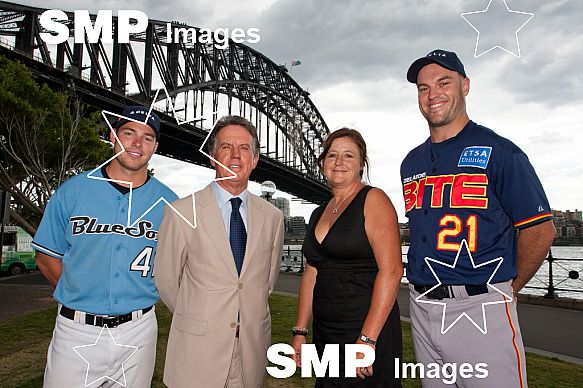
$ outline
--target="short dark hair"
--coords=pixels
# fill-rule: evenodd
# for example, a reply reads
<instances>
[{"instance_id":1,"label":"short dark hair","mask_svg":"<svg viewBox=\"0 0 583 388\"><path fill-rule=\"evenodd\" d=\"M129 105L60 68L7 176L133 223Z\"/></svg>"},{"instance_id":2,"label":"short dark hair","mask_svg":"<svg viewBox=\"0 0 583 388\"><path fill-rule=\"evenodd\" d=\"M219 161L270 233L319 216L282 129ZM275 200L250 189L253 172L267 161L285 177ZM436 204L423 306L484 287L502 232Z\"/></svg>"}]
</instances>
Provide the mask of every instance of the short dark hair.
<instances>
[{"instance_id":1,"label":"short dark hair","mask_svg":"<svg viewBox=\"0 0 583 388\"><path fill-rule=\"evenodd\" d=\"M362 177L365 169L368 177L369 169L369 162L366 144L361 134L357 130L345 127L344 127L333 132L327 137L322 145L322 151L317 160L318 165L321 170L323 170L325 157L329 151L335 139L347 137L354 141L359 150L360 156L364 164L363 168L360 172L360 176Z\"/></svg>"},{"instance_id":2,"label":"short dark hair","mask_svg":"<svg viewBox=\"0 0 583 388\"><path fill-rule=\"evenodd\" d=\"M252 138L252 151L254 156L259 154L260 145L256 127L248 120L240 116L234 115L227 115L220 118L215 124L208 139L208 149L210 153L215 153L218 145L216 140L217 136L221 129L228 126L232 125L236 125L240 126L244 128L251 134Z\"/></svg>"}]
</instances>

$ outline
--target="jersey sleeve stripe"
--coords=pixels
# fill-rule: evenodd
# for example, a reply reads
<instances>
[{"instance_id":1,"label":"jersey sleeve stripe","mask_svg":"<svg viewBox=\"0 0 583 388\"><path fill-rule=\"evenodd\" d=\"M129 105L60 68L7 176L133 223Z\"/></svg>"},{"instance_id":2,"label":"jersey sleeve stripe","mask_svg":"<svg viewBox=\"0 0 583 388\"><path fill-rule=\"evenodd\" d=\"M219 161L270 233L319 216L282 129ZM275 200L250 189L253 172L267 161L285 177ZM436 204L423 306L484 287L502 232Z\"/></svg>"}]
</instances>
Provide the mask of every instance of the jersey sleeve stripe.
<instances>
[{"instance_id":1,"label":"jersey sleeve stripe","mask_svg":"<svg viewBox=\"0 0 583 388\"><path fill-rule=\"evenodd\" d=\"M36 243L33 241L31 244L35 250L39 251L48 255L59 259L63 257L63 254L53 251Z\"/></svg>"},{"instance_id":2,"label":"jersey sleeve stripe","mask_svg":"<svg viewBox=\"0 0 583 388\"><path fill-rule=\"evenodd\" d=\"M514 227L520 227L533 222L538 221L545 218L550 218L552 217L552 213L544 213L524 220L514 224Z\"/></svg>"}]
</instances>

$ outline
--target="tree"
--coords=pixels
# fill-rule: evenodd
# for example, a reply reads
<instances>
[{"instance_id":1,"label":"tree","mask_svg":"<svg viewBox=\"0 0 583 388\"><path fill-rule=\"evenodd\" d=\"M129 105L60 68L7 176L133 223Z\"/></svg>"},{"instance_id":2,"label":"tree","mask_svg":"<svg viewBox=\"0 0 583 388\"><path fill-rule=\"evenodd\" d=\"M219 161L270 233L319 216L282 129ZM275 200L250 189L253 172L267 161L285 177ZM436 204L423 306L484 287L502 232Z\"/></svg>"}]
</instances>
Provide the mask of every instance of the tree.
<instances>
[{"instance_id":1,"label":"tree","mask_svg":"<svg viewBox=\"0 0 583 388\"><path fill-rule=\"evenodd\" d=\"M45 84L40 85L35 80L31 72L23 65L0 56L0 148L2 152L0 159L0 188L10 192L17 205L11 209L11 219L30 233L34 234L47 203L53 192L64 180L84 170L97 166L111 155L110 146L99 138L100 125L98 111L88 115L86 110L75 97L53 91Z\"/></svg>"}]
</instances>

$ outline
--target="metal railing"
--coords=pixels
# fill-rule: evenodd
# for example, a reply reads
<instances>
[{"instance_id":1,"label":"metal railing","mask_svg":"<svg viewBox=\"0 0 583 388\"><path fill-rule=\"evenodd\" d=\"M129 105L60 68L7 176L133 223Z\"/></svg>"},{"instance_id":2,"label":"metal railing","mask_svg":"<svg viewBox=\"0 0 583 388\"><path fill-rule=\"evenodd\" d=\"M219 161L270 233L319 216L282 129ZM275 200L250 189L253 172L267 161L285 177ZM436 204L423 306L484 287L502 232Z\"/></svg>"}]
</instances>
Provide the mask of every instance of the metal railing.
<instances>
[{"instance_id":1,"label":"metal railing","mask_svg":"<svg viewBox=\"0 0 583 388\"><path fill-rule=\"evenodd\" d=\"M574 294L574 298L583 299L583 277L581 276L583 271L583 258L555 258L550 250L548 256L539 270L524 288L534 290L545 290L544 298L553 299L557 297L557 292L565 292ZM292 249L284 249L283 254L281 268L281 272L294 272L301 273L304 271L306 260L301 251ZM403 262L406 263L406 254L403 254ZM405 275L402 283L407 283Z\"/></svg>"},{"instance_id":2,"label":"metal railing","mask_svg":"<svg viewBox=\"0 0 583 388\"><path fill-rule=\"evenodd\" d=\"M282 257L282 261L280 271L285 272L294 272L303 273L305 266L306 260L301 250L297 249L291 249L288 245L288 248L283 250Z\"/></svg>"},{"instance_id":3,"label":"metal railing","mask_svg":"<svg viewBox=\"0 0 583 388\"><path fill-rule=\"evenodd\" d=\"M543 264L539 270L524 288L546 290L545 298L552 299L557 298L557 291L574 293L578 299L583 297L583 279L580 272L583 272L583 258L555 258L551 250L548 255ZM542 284L540 286L534 285L538 283ZM558 287L564 285L569 287Z\"/></svg>"}]
</instances>

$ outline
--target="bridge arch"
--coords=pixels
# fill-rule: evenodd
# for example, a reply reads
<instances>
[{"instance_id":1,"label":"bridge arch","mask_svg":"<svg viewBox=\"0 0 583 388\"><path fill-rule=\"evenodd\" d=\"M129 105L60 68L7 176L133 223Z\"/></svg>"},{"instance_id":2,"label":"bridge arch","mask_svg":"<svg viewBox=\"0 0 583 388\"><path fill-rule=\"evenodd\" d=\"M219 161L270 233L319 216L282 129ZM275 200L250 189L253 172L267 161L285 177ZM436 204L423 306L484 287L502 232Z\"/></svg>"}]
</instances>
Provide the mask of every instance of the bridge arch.
<instances>
[{"instance_id":1,"label":"bridge arch","mask_svg":"<svg viewBox=\"0 0 583 388\"><path fill-rule=\"evenodd\" d=\"M165 127L159 150L166 156L210 167L207 158L191 155L194 147L198 149L210 127L209 122L191 124L176 125L171 108L175 108L182 120L212 114L213 121L220 115L228 113L243 115L257 126L261 140L261 161L251 178L258 181L273 180L280 189L310 202L320 203L329 197L329 191L315 161L321 144L329 132L327 125L306 90L302 89L285 68L251 47L231 41L224 50L213 43L185 42L167 42L168 28L198 28L175 22L149 20L146 31L130 35L130 43L119 43L114 32L114 44L92 43L74 43L72 37L75 26L72 12L66 12L69 17L68 26L71 37L60 45L48 45L39 36L44 31L38 20L45 9L0 1L0 52L11 58L20 60L50 85L64 89L73 86L77 95L83 100L99 109L121 110L123 106L132 103L148 104L153 98L159 83L163 83L169 95L159 94L155 109L160 112ZM114 31L117 27L117 18L113 17Z\"/></svg>"}]
</instances>

